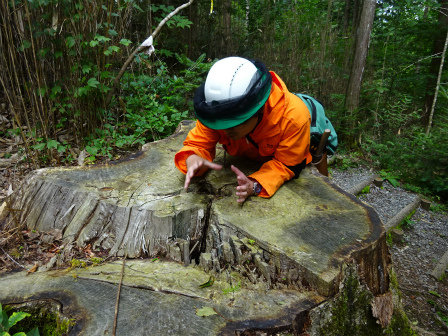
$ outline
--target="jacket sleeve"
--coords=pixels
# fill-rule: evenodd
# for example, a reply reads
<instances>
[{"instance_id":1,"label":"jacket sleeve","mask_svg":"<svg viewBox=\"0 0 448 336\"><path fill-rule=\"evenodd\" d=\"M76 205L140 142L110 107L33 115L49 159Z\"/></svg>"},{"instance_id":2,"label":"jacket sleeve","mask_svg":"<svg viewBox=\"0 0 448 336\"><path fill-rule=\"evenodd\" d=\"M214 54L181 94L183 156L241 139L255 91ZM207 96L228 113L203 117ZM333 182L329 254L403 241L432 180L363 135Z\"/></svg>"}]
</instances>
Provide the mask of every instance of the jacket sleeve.
<instances>
[{"instance_id":1,"label":"jacket sleeve","mask_svg":"<svg viewBox=\"0 0 448 336\"><path fill-rule=\"evenodd\" d=\"M285 131L274 154L274 158L263 164L260 170L248 176L256 180L264 187L259 196L267 198L271 197L283 183L293 178L298 176L306 164L311 162L312 158L309 151L310 141L310 119L302 125L298 125L293 121L288 121L284 123L283 127Z\"/></svg>"},{"instance_id":2,"label":"jacket sleeve","mask_svg":"<svg viewBox=\"0 0 448 336\"><path fill-rule=\"evenodd\" d=\"M196 125L189 133L184 143L184 147L175 155L174 161L176 166L182 173L186 174L187 170L186 164L186 160L190 155L195 154L209 161L213 161L216 153L216 144L219 139L219 133L205 126L199 121L197 121ZM200 176L208 169L204 169L197 172L195 176Z\"/></svg>"}]
</instances>

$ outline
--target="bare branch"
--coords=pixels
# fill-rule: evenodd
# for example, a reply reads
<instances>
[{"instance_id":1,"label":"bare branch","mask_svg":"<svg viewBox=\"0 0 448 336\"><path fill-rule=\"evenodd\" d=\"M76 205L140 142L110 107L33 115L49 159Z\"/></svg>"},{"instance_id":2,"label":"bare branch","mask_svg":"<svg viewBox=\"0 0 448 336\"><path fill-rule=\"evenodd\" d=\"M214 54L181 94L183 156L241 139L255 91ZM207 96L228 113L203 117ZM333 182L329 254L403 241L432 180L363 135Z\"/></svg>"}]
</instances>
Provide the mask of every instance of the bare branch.
<instances>
[{"instance_id":1,"label":"bare branch","mask_svg":"<svg viewBox=\"0 0 448 336\"><path fill-rule=\"evenodd\" d=\"M111 89L108 94L105 105L108 106L110 103L114 94L116 87L118 84L126 69L134 58L136 54L143 51L150 46L143 46L141 45L135 49L125 62L120 70L118 74L113 81ZM154 41L155 37L159 32L164 24L181 10L187 7L192 4L195 0L190 0L189 2L177 7L174 11L169 14L160 22L158 26L155 30L151 35Z\"/></svg>"}]
</instances>

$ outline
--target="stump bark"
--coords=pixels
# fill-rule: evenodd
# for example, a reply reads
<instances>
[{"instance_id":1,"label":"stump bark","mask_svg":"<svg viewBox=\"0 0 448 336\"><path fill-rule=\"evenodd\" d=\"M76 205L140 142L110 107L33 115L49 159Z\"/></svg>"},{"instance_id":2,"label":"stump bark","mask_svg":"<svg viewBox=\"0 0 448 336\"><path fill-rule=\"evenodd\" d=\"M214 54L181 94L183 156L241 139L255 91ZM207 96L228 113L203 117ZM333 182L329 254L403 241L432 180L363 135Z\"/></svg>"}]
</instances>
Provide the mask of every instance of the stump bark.
<instances>
[{"instance_id":1,"label":"stump bark","mask_svg":"<svg viewBox=\"0 0 448 336\"><path fill-rule=\"evenodd\" d=\"M37 171L27 179L21 188L9 197L10 208L21 211L3 211L1 218L3 228L14 225L14 218L31 230L44 231L61 230L66 243L110 249L110 254L132 258L162 256L177 262L200 264L195 268L219 278L236 271L243 280L241 287L256 290L293 291L297 293L314 293L307 300L300 295L300 303L292 304L289 309L297 304L305 308L295 311L291 320L282 327L298 334L308 332L316 334L331 324L328 316L319 319L319 311L331 311L331 302L339 302L354 281L370 299L362 315L374 320L369 305L376 298L388 297L391 261L387 247L385 229L377 214L373 209L338 187L312 167L307 167L298 179L286 182L271 199L251 197L242 205L236 202L236 177L230 169L231 163L247 174L259 169L260 164L232 157L226 159L223 150L218 147L215 162L225 165L222 170L208 172L205 176L194 178L188 190L183 191L184 177L174 166L173 158L194 122L183 121L173 136L144 146L141 152L119 162L88 167L45 169ZM375 316L381 317L381 325L390 320L390 305L375 304ZM210 335L224 332L216 329ZM180 295L191 296L180 291ZM325 307L319 306L325 300ZM380 309L387 306L387 312Z\"/></svg>"}]
</instances>

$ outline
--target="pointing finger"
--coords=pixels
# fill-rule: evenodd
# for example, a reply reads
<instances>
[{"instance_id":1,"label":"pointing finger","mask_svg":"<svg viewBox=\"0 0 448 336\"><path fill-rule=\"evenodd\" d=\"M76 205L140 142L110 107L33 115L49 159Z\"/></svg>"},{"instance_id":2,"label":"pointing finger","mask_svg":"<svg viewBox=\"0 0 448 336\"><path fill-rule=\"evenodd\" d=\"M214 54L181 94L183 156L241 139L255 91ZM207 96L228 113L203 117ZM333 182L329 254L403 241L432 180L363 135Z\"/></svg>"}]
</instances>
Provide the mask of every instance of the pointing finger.
<instances>
[{"instance_id":1,"label":"pointing finger","mask_svg":"<svg viewBox=\"0 0 448 336\"><path fill-rule=\"evenodd\" d=\"M208 166L208 167L216 170L220 170L222 167L223 166L209 161L208 160L204 160L204 165Z\"/></svg>"},{"instance_id":2,"label":"pointing finger","mask_svg":"<svg viewBox=\"0 0 448 336\"><path fill-rule=\"evenodd\" d=\"M231 168L234 173L239 177L244 177L244 178L246 177L244 173L242 172L236 167L232 165L231 164Z\"/></svg>"},{"instance_id":3,"label":"pointing finger","mask_svg":"<svg viewBox=\"0 0 448 336\"><path fill-rule=\"evenodd\" d=\"M203 162L199 161L188 168L188 170L186 174L185 185L184 183L184 188L187 189L190 182L192 178L197 171L203 164Z\"/></svg>"}]
</instances>

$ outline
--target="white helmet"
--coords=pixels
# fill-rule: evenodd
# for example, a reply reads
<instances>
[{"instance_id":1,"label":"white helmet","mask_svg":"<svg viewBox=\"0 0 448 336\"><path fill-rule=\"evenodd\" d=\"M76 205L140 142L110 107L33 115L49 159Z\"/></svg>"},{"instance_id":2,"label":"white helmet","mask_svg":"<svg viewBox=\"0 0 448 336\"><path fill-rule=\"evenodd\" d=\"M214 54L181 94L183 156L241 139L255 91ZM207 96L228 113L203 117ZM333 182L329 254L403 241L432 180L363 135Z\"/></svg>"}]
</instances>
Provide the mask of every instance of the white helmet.
<instances>
[{"instance_id":1,"label":"white helmet","mask_svg":"<svg viewBox=\"0 0 448 336\"><path fill-rule=\"evenodd\" d=\"M212 66L207 76L205 84L204 92L207 104L213 101L220 101L230 99L241 96L245 94L257 69L253 63L246 59L239 57L230 57L220 60Z\"/></svg>"}]
</instances>

